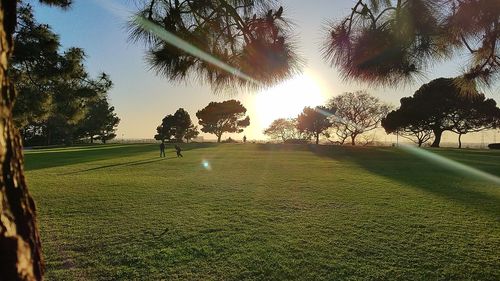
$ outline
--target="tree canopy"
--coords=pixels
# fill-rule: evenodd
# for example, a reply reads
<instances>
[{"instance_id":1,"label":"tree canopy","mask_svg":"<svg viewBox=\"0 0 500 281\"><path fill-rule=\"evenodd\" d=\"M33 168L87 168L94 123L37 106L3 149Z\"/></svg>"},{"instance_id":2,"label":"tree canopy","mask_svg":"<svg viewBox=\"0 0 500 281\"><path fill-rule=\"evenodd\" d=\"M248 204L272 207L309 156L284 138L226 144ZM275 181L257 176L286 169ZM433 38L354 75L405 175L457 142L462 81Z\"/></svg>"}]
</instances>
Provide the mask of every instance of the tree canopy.
<instances>
[{"instance_id":1,"label":"tree canopy","mask_svg":"<svg viewBox=\"0 0 500 281\"><path fill-rule=\"evenodd\" d=\"M280 118L273 121L269 126L269 127L264 130L264 134L275 140L279 140L283 142L286 142L290 140L299 139L310 139L302 133L297 129L297 118L288 119Z\"/></svg>"},{"instance_id":2,"label":"tree canopy","mask_svg":"<svg viewBox=\"0 0 500 281\"><path fill-rule=\"evenodd\" d=\"M320 136L326 132L331 125L328 114L325 114L327 108L321 107L312 108L306 106L297 118L297 128L300 132L304 132L313 136L317 145L318 145Z\"/></svg>"},{"instance_id":3,"label":"tree canopy","mask_svg":"<svg viewBox=\"0 0 500 281\"><path fill-rule=\"evenodd\" d=\"M61 53L59 38L48 25L39 23L35 20L31 6L22 4L18 10L18 20L19 24L14 34L14 40L16 47L13 54L9 74L16 82L15 86L18 93L17 100L13 110L15 123L20 129L26 145L38 145L70 143L84 135L90 135L91 132L82 132L89 124L83 124L93 106L100 102L107 102L107 93L113 84L108 76L104 73L95 79L90 78L84 66L85 54L82 49L72 47ZM93 118L93 122L100 122L101 127L107 122L111 122L109 118L100 120ZM114 107L108 107L112 112ZM114 134L110 133L107 138Z\"/></svg>"},{"instance_id":4,"label":"tree canopy","mask_svg":"<svg viewBox=\"0 0 500 281\"><path fill-rule=\"evenodd\" d=\"M177 142L182 142L184 138L188 141L192 138L196 137L198 133L197 132L196 128L193 124L190 116L188 112L182 108L180 108L173 114L171 114L164 117L160 126L157 127L157 133L155 136L155 140L168 141L174 140Z\"/></svg>"},{"instance_id":5,"label":"tree canopy","mask_svg":"<svg viewBox=\"0 0 500 281\"><path fill-rule=\"evenodd\" d=\"M470 64L464 74L456 81L462 91L469 90L478 82L489 85L499 73L500 67L499 21L500 13L500 1L482 0L400 0L396 1L378 0L357 0L349 15L342 20L334 22L331 26L323 49L325 58L338 67L345 79L354 79L374 84L395 85L412 80L423 72L431 64L448 58L458 51L466 51L471 55Z\"/></svg>"},{"instance_id":6,"label":"tree canopy","mask_svg":"<svg viewBox=\"0 0 500 281\"><path fill-rule=\"evenodd\" d=\"M239 101L233 100L227 100L229 101L217 102L212 102L204 108L198 111L196 115L199 120L199 124L202 126L201 131L207 133L214 134L217 136L217 140L219 143L224 132L233 133L242 133L244 128L250 125L250 118L245 115L247 110Z\"/></svg>"},{"instance_id":7,"label":"tree canopy","mask_svg":"<svg viewBox=\"0 0 500 281\"><path fill-rule=\"evenodd\" d=\"M461 147L460 136L469 132L476 132L497 127L500 116L500 110L496 106L496 102L491 99L486 99L484 95L479 93L474 89L473 95L467 96L462 95L460 87L456 84L452 78L439 78L425 84L411 97L402 98L400 108L387 115L383 122L384 127L388 133L400 132L403 136L409 135L417 138L417 143L421 144L428 139L429 131L432 131L434 135L433 147L439 147L443 131L452 131L459 134L459 145Z\"/></svg>"},{"instance_id":8,"label":"tree canopy","mask_svg":"<svg viewBox=\"0 0 500 281\"><path fill-rule=\"evenodd\" d=\"M258 84L269 85L283 80L294 74L300 64L290 39L291 35L288 22L283 16L283 7L276 7L273 0L258 0L254 1L242 0L211 0L203 1L191 0L181 1L173 0L163 1L147 0L136 16L187 42L199 50L225 63L248 76L253 80L235 75L183 50L177 48L164 41L159 34L153 33L146 29L135 20L130 23L130 38L134 41L141 41L147 44L148 49L147 60L154 70L172 80L181 80L193 75L201 78L212 86L214 90L231 89L238 87L254 87Z\"/></svg>"},{"instance_id":9,"label":"tree canopy","mask_svg":"<svg viewBox=\"0 0 500 281\"><path fill-rule=\"evenodd\" d=\"M359 91L352 93L348 92L334 97L328 101L327 108L334 113L331 118L333 127L342 144L347 137L351 137L351 144L355 146L355 141L356 137L364 133L375 129L379 127L381 119L386 116L390 109L389 105L385 104L377 98L369 94L365 91Z\"/></svg>"}]
</instances>

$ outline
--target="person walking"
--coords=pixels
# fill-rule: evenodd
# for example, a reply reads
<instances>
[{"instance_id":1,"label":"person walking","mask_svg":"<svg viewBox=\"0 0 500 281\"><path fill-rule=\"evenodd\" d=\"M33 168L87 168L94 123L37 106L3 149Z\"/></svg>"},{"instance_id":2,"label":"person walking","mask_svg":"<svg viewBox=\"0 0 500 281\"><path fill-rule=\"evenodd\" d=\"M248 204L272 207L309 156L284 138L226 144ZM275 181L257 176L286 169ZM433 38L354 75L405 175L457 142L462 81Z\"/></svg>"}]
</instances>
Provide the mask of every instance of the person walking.
<instances>
[{"instance_id":1,"label":"person walking","mask_svg":"<svg viewBox=\"0 0 500 281\"><path fill-rule=\"evenodd\" d=\"M160 145L160 157L166 157L165 152L165 145L163 141L162 141Z\"/></svg>"},{"instance_id":2,"label":"person walking","mask_svg":"<svg viewBox=\"0 0 500 281\"><path fill-rule=\"evenodd\" d=\"M183 157L183 155L181 153L181 148L180 146L176 144L175 146L176 154L177 152L177 157Z\"/></svg>"}]
</instances>

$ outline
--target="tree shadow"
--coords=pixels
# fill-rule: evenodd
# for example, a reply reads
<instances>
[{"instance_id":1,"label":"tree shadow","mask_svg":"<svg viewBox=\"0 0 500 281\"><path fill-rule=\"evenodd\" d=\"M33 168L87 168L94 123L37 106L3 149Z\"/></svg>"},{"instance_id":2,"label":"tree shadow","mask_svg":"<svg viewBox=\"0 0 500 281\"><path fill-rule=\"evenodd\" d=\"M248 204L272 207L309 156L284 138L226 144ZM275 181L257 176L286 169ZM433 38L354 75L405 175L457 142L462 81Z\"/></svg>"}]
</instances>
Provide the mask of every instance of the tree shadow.
<instances>
[{"instance_id":1,"label":"tree shadow","mask_svg":"<svg viewBox=\"0 0 500 281\"><path fill-rule=\"evenodd\" d=\"M327 157L339 161L348 161L369 172L425 191L475 209L499 219L500 211L500 198L488 192L496 188L493 183L483 182L479 179L471 178L422 159L396 148L366 147L313 146L309 146L310 151L321 157ZM454 159L481 170L493 173L500 177L500 162L493 163L495 156L486 163L476 164L462 161L465 156L445 151L443 156ZM495 172L491 170L492 164L496 167ZM441 152L431 150L431 152L441 154Z\"/></svg>"},{"instance_id":2,"label":"tree shadow","mask_svg":"<svg viewBox=\"0 0 500 281\"><path fill-rule=\"evenodd\" d=\"M142 160L132 161L121 163L111 164L82 170L71 172L60 174L63 175L68 175L81 173L88 172L105 169L124 166L135 166L148 164L152 163L171 159L175 159L177 157L163 157L161 158L150 159Z\"/></svg>"},{"instance_id":3,"label":"tree shadow","mask_svg":"<svg viewBox=\"0 0 500 281\"><path fill-rule=\"evenodd\" d=\"M99 145L80 147L72 147L53 149L40 149L25 151L25 170L30 171L48 168L99 161L108 159L137 156L149 153L159 155L159 144L122 144L118 145ZM219 144L211 143L191 143L182 145L183 151L188 151L198 149L215 147ZM176 155L172 150L174 144L167 144L167 154Z\"/></svg>"}]
</instances>

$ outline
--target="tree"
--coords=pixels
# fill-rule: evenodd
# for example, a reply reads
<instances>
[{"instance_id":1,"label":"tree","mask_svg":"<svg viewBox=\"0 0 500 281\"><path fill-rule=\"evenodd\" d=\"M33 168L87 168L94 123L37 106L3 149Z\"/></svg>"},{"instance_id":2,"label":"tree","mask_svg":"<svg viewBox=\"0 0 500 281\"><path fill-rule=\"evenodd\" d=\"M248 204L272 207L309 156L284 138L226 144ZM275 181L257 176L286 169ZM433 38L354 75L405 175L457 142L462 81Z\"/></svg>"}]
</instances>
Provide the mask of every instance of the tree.
<instances>
[{"instance_id":1,"label":"tree","mask_svg":"<svg viewBox=\"0 0 500 281\"><path fill-rule=\"evenodd\" d=\"M234 133L242 133L244 128L250 125L250 118L245 115L247 110L239 101L231 100L222 102L212 102L207 106L195 114L199 120L199 125L202 125L201 131L206 133L215 134L217 137L217 142L221 141L222 134L225 132Z\"/></svg>"},{"instance_id":2,"label":"tree","mask_svg":"<svg viewBox=\"0 0 500 281\"><path fill-rule=\"evenodd\" d=\"M390 113L384 120L384 126L387 132L404 132L416 134L420 134L420 139L428 139L428 134L431 130L434 135L434 141L431 146L436 147L440 146L441 137L444 131L453 131L459 134L459 147L461 147L461 135L469 132L480 131L498 126L498 117L499 111L494 100L486 99L484 95L477 92L475 88L471 90L472 95L468 96L463 96L460 87L456 84L452 78L438 78L420 87L412 97L406 97L401 99L401 105L399 109Z\"/></svg>"},{"instance_id":3,"label":"tree","mask_svg":"<svg viewBox=\"0 0 500 281\"><path fill-rule=\"evenodd\" d=\"M193 125L189 113L182 108L180 108L173 114L167 115L162 121L161 125L157 127L157 135L155 135L155 139L163 141L170 141L172 137L178 142L182 142L186 135L190 129L193 130ZM189 133L193 134L192 131Z\"/></svg>"},{"instance_id":4,"label":"tree","mask_svg":"<svg viewBox=\"0 0 500 281\"><path fill-rule=\"evenodd\" d=\"M457 104L458 106L449 117L451 120L452 126L450 130L458 135L458 148L462 148L462 144L461 139L462 135L472 132L479 132L484 130L496 128L500 126L500 109L496 106L496 102L492 99L485 99L484 94L478 94L468 98L462 102Z\"/></svg>"},{"instance_id":5,"label":"tree","mask_svg":"<svg viewBox=\"0 0 500 281\"><path fill-rule=\"evenodd\" d=\"M103 143L116 137L115 132L120 120L114 112L114 107L109 105L107 98L103 98L95 101L91 102L86 105L86 114L82 122L78 126L76 138L89 138L91 144L97 136Z\"/></svg>"},{"instance_id":6,"label":"tree","mask_svg":"<svg viewBox=\"0 0 500 281\"><path fill-rule=\"evenodd\" d=\"M410 106L402 106L407 104L405 101L406 97L401 100L401 107L397 110L391 111L387 116L382 119L381 123L387 134L395 133L416 143L420 147L432 138L432 131L427 121L425 116L420 109Z\"/></svg>"},{"instance_id":7,"label":"tree","mask_svg":"<svg viewBox=\"0 0 500 281\"><path fill-rule=\"evenodd\" d=\"M185 136L184 134L184 139L185 139L188 144L190 140L196 138L199 134L199 132L197 126L191 125L187 130Z\"/></svg>"},{"instance_id":8,"label":"tree","mask_svg":"<svg viewBox=\"0 0 500 281\"><path fill-rule=\"evenodd\" d=\"M153 137L157 140L159 140L163 142L168 141L174 136L175 136L175 132L174 125L175 121L174 116L172 114L165 116L162 120L162 121L161 125L157 127L157 134Z\"/></svg>"},{"instance_id":9,"label":"tree","mask_svg":"<svg viewBox=\"0 0 500 281\"><path fill-rule=\"evenodd\" d=\"M365 91L358 91L353 93L344 93L333 98L328 101L327 108L335 114L331 116L333 127L340 139L345 140L347 136L351 138L351 144L355 146L355 140L357 136L364 133L375 129L379 127L381 119L386 116L390 109L390 106L382 102L377 98L369 94Z\"/></svg>"},{"instance_id":10,"label":"tree","mask_svg":"<svg viewBox=\"0 0 500 281\"><path fill-rule=\"evenodd\" d=\"M272 85L293 75L301 64L294 51L288 23L283 16L283 7L274 7L272 0L258 0L254 1L242 0L209 0L163 1L147 0L130 25L130 40L145 42L148 48L147 58L150 65L159 73L171 80L182 80L191 75L195 75L206 81L217 91L225 88L252 87L263 85ZM183 49L179 49L164 41L159 34L149 31L152 25L182 39L203 52L196 56ZM221 68L221 63L227 65L225 69ZM215 58L216 62L209 60Z\"/></svg>"},{"instance_id":11,"label":"tree","mask_svg":"<svg viewBox=\"0 0 500 281\"><path fill-rule=\"evenodd\" d=\"M44 268L34 202L28 191L23 173L23 157L19 132L15 129L12 112L16 96L15 88L7 74L10 58L14 49L13 35L16 28L17 6L19 1L0 0L0 92L0 123L3 124L0 129L0 162L2 173L0 180L0 218L0 261L0 276L5 280L41 280ZM70 0L41 0L41 2L51 5L66 7L70 4Z\"/></svg>"},{"instance_id":12,"label":"tree","mask_svg":"<svg viewBox=\"0 0 500 281\"><path fill-rule=\"evenodd\" d=\"M176 141L181 142L185 137L185 136L190 128L193 127L193 124L190 117L189 113L182 108L179 108L174 114L174 136L176 140Z\"/></svg>"},{"instance_id":13,"label":"tree","mask_svg":"<svg viewBox=\"0 0 500 281\"><path fill-rule=\"evenodd\" d=\"M21 130L24 143L31 145L43 145L64 143L69 144L77 137L78 130L86 115L86 109L97 100L104 98L112 84L107 75L103 73L98 79L90 79L84 66L85 52L79 48L71 48L60 54L60 44L58 35L54 33L48 25L37 23L30 5L21 4L19 8L18 20L19 24L14 35L14 42L16 46L11 63L9 74L16 82L15 86L18 94L14 110L14 121Z\"/></svg>"},{"instance_id":14,"label":"tree","mask_svg":"<svg viewBox=\"0 0 500 281\"><path fill-rule=\"evenodd\" d=\"M319 107L313 108L309 107L305 107L302 112L297 118L297 128L300 132L304 132L312 135L315 139L315 143L319 145L319 137L326 132L331 125L328 115L323 112L326 110L324 107Z\"/></svg>"},{"instance_id":15,"label":"tree","mask_svg":"<svg viewBox=\"0 0 500 281\"><path fill-rule=\"evenodd\" d=\"M273 121L268 128L264 130L264 134L270 137L271 139L280 140L283 142L294 139L302 139L306 138L297 128L297 118L290 119L280 118Z\"/></svg>"},{"instance_id":16,"label":"tree","mask_svg":"<svg viewBox=\"0 0 500 281\"><path fill-rule=\"evenodd\" d=\"M470 53L472 62L468 69L459 79L455 80L462 90L468 91L478 82L489 85L498 76L500 68L500 49L499 38L500 26L498 22L500 15L500 1L482 0L406 0L391 1L383 0L357 0L349 15L342 20L334 23L331 27L323 49L325 58L338 67L345 79L355 79L374 84L396 85L413 79L434 62L451 57L454 52L465 50Z\"/></svg>"}]
</instances>

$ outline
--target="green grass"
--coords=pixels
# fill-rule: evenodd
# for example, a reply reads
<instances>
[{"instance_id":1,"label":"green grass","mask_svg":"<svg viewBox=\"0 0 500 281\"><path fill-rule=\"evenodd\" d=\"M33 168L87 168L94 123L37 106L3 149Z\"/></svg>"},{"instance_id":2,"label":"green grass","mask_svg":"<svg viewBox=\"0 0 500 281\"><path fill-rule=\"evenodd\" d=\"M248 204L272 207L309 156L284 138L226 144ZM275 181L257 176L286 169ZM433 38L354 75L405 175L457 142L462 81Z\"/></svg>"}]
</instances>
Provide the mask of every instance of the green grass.
<instances>
[{"instance_id":1,"label":"green grass","mask_svg":"<svg viewBox=\"0 0 500 281\"><path fill-rule=\"evenodd\" d=\"M27 180L37 203L48 280L272 280L500 280L500 187L450 171L393 148L368 148L221 144L187 145L182 159L172 158L175 154L171 146L167 151L167 159L160 159L157 145L115 145L26 151ZM444 156L500 176L500 152L464 150L430 150ZM205 158L211 165L211 170L204 169L201 164Z\"/></svg>"}]
</instances>

